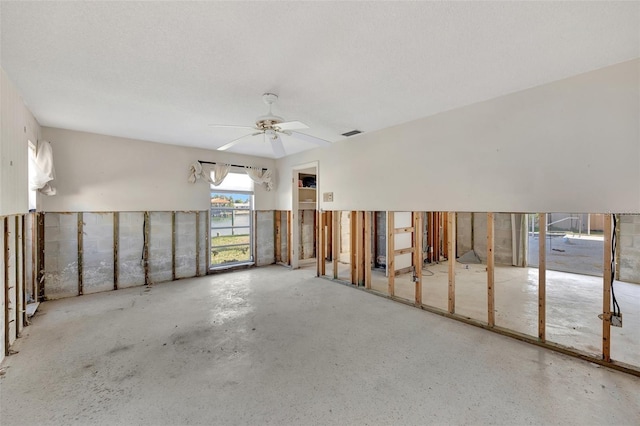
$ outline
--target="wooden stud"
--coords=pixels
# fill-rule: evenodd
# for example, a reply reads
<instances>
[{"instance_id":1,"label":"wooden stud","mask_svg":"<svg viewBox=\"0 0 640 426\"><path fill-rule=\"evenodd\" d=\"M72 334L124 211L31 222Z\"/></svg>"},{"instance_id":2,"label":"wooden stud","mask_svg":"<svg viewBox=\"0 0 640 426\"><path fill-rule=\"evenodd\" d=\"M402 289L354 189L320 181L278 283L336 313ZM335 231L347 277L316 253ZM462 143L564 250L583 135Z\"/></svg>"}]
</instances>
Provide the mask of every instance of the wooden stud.
<instances>
[{"instance_id":1,"label":"wooden stud","mask_svg":"<svg viewBox=\"0 0 640 426\"><path fill-rule=\"evenodd\" d=\"M145 285L149 285L151 284L149 276L149 247L150 225L150 215L149 211L144 211L144 228L143 232L144 234L143 257L144 273L145 281Z\"/></svg>"},{"instance_id":2,"label":"wooden stud","mask_svg":"<svg viewBox=\"0 0 640 426\"><path fill-rule=\"evenodd\" d=\"M22 320L23 328L26 323L26 262L26 215L21 215L21 252L22 254L21 259L22 287L21 298L22 300L21 307Z\"/></svg>"},{"instance_id":3,"label":"wooden stud","mask_svg":"<svg viewBox=\"0 0 640 426\"><path fill-rule=\"evenodd\" d=\"M611 323L611 301L612 269L611 265L612 255L612 214L604 214L604 237L603 260L603 332L602 355L603 360L607 362L611 361L610 355Z\"/></svg>"},{"instance_id":4,"label":"wooden stud","mask_svg":"<svg viewBox=\"0 0 640 426\"><path fill-rule=\"evenodd\" d=\"M196 248L195 257L196 271L195 276L198 277L200 276L200 212L196 210L195 215L195 242Z\"/></svg>"},{"instance_id":5,"label":"wooden stud","mask_svg":"<svg viewBox=\"0 0 640 426\"><path fill-rule=\"evenodd\" d=\"M119 266L119 212L115 211L117 212L113 212L113 261L114 265L113 278L114 290L118 290Z\"/></svg>"},{"instance_id":6,"label":"wooden stud","mask_svg":"<svg viewBox=\"0 0 640 426\"><path fill-rule=\"evenodd\" d=\"M418 307L422 305L422 267L423 263L422 240L422 212L413 212L413 225L414 230L413 234L414 256L413 262L415 270L414 272L415 276L415 289L414 293L415 299L415 303Z\"/></svg>"},{"instance_id":7,"label":"wooden stud","mask_svg":"<svg viewBox=\"0 0 640 426\"><path fill-rule=\"evenodd\" d=\"M37 283L37 246L38 248L37 239L37 213L30 213L31 221L31 264L32 272L31 276L32 298L34 301L38 299L37 288L36 281Z\"/></svg>"},{"instance_id":8,"label":"wooden stud","mask_svg":"<svg viewBox=\"0 0 640 426\"><path fill-rule=\"evenodd\" d=\"M546 342L546 235L547 217L546 213L539 213L539 255L538 278L538 336L541 342Z\"/></svg>"},{"instance_id":9,"label":"wooden stud","mask_svg":"<svg viewBox=\"0 0 640 426\"><path fill-rule=\"evenodd\" d=\"M292 211L287 211L287 245L288 261L288 265L292 265Z\"/></svg>"},{"instance_id":10,"label":"wooden stud","mask_svg":"<svg viewBox=\"0 0 640 426\"><path fill-rule=\"evenodd\" d=\"M10 325L9 304L9 249L9 234L8 230L9 220L7 216L4 219L3 245L4 265L4 298L5 302L4 311L4 328L5 356L9 355L10 336L9 335L10 330L9 323Z\"/></svg>"},{"instance_id":11,"label":"wooden stud","mask_svg":"<svg viewBox=\"0 0 640 426\"><path fill-rule=\"evenodd\" d=\"M448 310L450 314L455 314L455 272L456 254L455 250L456 232L455 222L456 212L448 212L448 245L447 249L448 253Z\"/></svg>"},{"instance_id":12,"label":"wooden stud","mask_svg":"<svg viewBox=\"0 0 640 426\"><path fill-rule=\"evenodd\" d=\"M45 301L45 286L46 286L44 270L45 252L45 220L44 213L37 213L37 264L38 262L36 283L37 289L37 295L33 297L40 301Z\"/></svg>"},{"instance_id":13,"label":"wooden stud","mask_svg":"<svg viewBox=\"0 0 640 426\"><path fill-rule=\"evenodd\" d=\"M20 264L19 260L20 246L20 238L19 233L20 225L19 221L20 219L17 214L14 218L14 259L15 281L14 289L15 303L14 317L15 331L15 337L17 340L19 333L19 320L20 312L25 308L21 306L20 285Z\"/></svg>"},{"instance_id":14,"label":"wooden stud","mask_svg":"<svg viewBox=\"0 0 640 426\"><path fill-rule=\"evenodd\" d=\"M316 251L317 276L323 276L325 269L325 254L324 256L325 248L325 238L324 233L325 213L320 211L316 212L318 218L317 223L318 227L317 228Z\"/></svg>"},{"instance_id":15,"label":"wooden stud","mask_svg":"<svg viewBox=\"0 0 640 426\"><path fill-rule=\"evenodd\" d=\"M394 230L395 228L394 212L390 210L387 214L387 262L388 284L388 292L389 296L395 296L395 242L394 238L395 234Z\"/></svg>"},{"instance_id":16,"label":"wooden stud","mask_svg":"<svg viewBox=\"0 0 640 426\"><path fill-rule=\"evenodd\" d=\"M447 250L447 253L442 253L443 257L448 258L448 236L449 238L448 231L448 213L443 211L442 216L442 233L443 245L442 243L443 250Z\"/></svg>"},{"instance_id":17,"label":"wooden stud","mask_svg":"<svg viewBox=\"0 0 640 426\"><path fill-rule=\"evenodd\" d=\"M352 210L349 214L350 238L350 254L349 252L350 262L351 282L353 285L357 285L357 265L356 254L357 250L356 239L356 212Z\"/></svg>"},{"instance_id":18,"label":"wooden stud","mask_svg":"<svg viewBox=\"0 0 640 426\"><path fill-rule=\"evenodd\" d=\"M341 212L337 211L332 212L333 224L332 250L333 268L333 273L334 279L338 279L338 271L340 243L340 234L341 222L340 220Z\"/></svg>"},{"instance_id":19,"label":"wooden stud","mask_svg":"<svg viewBox=\"0 0 640 426\"><path fill-rule=\"evenodd\" d=\"M327 249L326 249L329 260L333 260L333 249L332 247L336 240L333 239L333 220L334 212L330 211L326 213L328 214L327 221Z\"/></svg>"},{"instance_id":20,"label":"wooden stud","mask_svg":"<svg viewBox=\"0 0 640 426\"><path fill-rule=\"evenodd\" d=\"M78 295L83 295L83 231L83 213L78 211L77 216L77 261L78 283Z\"/></svg>"},{"instance_id":21,"label":"wooden stud","mask_svg":"<svg viewBox=\"0 0 640 426\"><path fill-rule=\"evenodd\" d=\"M488 311L488 322L489 326L495 326L495 299L494 295L495 277L494 252L494 213L487 213L487 289Z\"/></svg>"},{"instance_id":22,"label":"wooden stud","mask_svg":"<svg viewBox=\"0 0 640 426\"><path fill-rule=\"evenodd\" d=\"M176 212L172 210L171 215L171 249L172 271L172 280L176 281Z\"/></svg>"},{"instance_id":23,"label":"wooden stud","mask_svg":"<svg viewBox=\"0 0 640 426\"><path fill-rule=\"evenodd\" d=\"M395 256L399 256L405 254L409 254L409 253L413 254L415 250L415 247L410 247L406 248L394 250L394 254Z\"/></svg>"},{"instance_id":24,"label":"wooden stud","mask_svg":"<svg viewBox=\"0 0 640 426\"><path fill-rule=\"evenodd\" d=\"M355 238L356 244L356 281L358 286L364 286L364 231L363 227L364 217L364 212L360 211L357 211L355 220L356 226L355 225L356 234Z\"/></svg>"},{"instance_id":25,"label":"wooden stud","mask_svg":"<svg viewBox=\"0 0 640 426\"><path fill-rule=\"evenodd\" d=\"M372 238L372 217L373 213L370 211L364 211L364 243L363 241L364 249L364 285L366 289L371 289L372 265L372 246L371 242Z\"/></svg>"},{"instance_id":26,"label":"wooden stud","mask_svg":"<svg viewBox=\"0 0 640 426\"><path fill-rule=\"evenodd\" d=\"M414 227L406 227L402 228L395 228L394 230L395 234L408 233L413 233L414 231Z\"/></svg>"},{"instance_id":27,"label":"wooden stud","mask_svg":"<svg viewBox=\"0 0 640 426\"><path fill-rule=\"evenodd\" d=\"M282 225L281 220L282 222L281 211L277 209L274 213L275 233L275 248L274 252L275 256L275 262L277 263L282 262L281 247L282 242L281 237Z\"/></svg>"}]
</instances>

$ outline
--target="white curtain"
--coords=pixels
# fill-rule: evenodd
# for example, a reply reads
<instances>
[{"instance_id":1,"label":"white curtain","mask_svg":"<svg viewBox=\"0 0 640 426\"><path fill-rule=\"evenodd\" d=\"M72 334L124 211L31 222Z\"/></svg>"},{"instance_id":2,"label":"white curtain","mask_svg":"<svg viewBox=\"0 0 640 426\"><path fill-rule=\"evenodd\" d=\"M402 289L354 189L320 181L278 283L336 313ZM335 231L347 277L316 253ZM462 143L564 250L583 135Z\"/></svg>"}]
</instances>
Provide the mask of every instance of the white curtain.
<instances>
[{"instance_id":1,"label":"white curtain","mask_svg":"<svg viewBox=\"0 0 640 426\"><path fill-rule=\"evenodd\" d=\"M40 141L35 152L29 148L29 186L32 191L38 191L43 194L51 196L56 194L57 190L49 184L55 179L55 173L53 163L53 158L52 147L48 141Z\"/></svg>"},{"instance_id":2,"label":"white curtain","mask_svg":"<svg viewBox=\"0 0 640 426\"><path fill-rule=\"evenodd\" d=\"M219 186L227 176L231 166L228 164L217 163L212 166L214 167L205 167L211 170L206 170L200 162L194 162L190 167L190 174L188 180L191 183L195 183L197 179L202 179L216 186Z\"/></svg>"},{"instance_id":3,"label":"white curtain","mask_svg":"<svg viewBox=\"0 0 640 426\"><path fill-rule=\"evenodd\" d=\"M269 191L273 189L272 171L268 169L263 171L263 168L248 167L244 167L247 174L252 180L255 184L265 184L266 190Z\"/></svg>"}]
</instances>

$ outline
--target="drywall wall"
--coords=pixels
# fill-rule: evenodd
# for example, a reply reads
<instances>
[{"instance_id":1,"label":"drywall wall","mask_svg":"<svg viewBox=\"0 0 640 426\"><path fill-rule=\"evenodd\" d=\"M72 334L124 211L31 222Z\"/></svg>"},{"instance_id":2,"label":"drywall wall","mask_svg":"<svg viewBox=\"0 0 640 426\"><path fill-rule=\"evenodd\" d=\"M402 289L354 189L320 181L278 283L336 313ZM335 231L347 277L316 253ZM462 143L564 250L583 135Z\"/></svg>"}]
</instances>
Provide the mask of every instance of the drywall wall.
<instances>
[{"instance_id":1,"label":"drywall wall","mask_svg":"<svg viewBox=\"0 0 640 426\"><path fill-rule=\"evenodd\" d=\"M5 72L0 68L0 180L0 216L25 213L29 210L28 201L28 139L35 143L39 139L40 131L39 124L25 105L19 93L8 78Z\"/></svg>"},{"instance_id":2,"label":"drywall wall","mask_svg":"<svg viewBox=\"0 0 640 426\"><path fill-rule=\"evenodd\" d=\"M319 201L323 210L467 211L560 212L640 212L640 59L623 63L393 127L359 135L334 143L331 147L317 149L276 160L280 177L291 176L293 166L319 160L319 192L333 192L334 202ZM277 209L291 209L291 188L282 184L277 191Z\"/></svg>"},{"instance_id":3,"label":"drywall wall","mask_svg":"<svg viewBox=\"0 0 640 426\"><path fill-rule=\"evenodd\" d=\"M209 185L203 181L198 181L194 184L188 183L189 167L195 160L217 161L241 165L274 168L274 160L149 142L53 128L42 127L42 138L51 142L56 170L56 187L58 194L52 197L39 196L40 210L48 212L79 211L141 211L204 210L209 208ZM274 209L274 193L266 191L264 185L255 185L255 209Z\"/></svg>"}]
</instances>

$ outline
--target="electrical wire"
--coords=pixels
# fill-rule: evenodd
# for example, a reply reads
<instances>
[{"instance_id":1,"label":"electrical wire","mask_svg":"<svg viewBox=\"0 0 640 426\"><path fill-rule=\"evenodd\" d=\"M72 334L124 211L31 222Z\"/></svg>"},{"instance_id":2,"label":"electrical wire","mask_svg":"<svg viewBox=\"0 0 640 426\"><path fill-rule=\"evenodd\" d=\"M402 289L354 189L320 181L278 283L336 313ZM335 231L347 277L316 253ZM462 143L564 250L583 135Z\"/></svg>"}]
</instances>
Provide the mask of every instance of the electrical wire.
<instances>
[{"instance_id":1,"label":"electrical wire","mask_svg":"<svg viewBox=\"0 0 640 426\"><path fill-rule=\"evenodd\" d=\"M612 218L613 222L611 240L611 292L613 308L613 316L620 316L621 311L615 295L614 287L615 275L615 270L616 248L617 244L616 233L617 220L615 214L612 214Z\"/></svg>"}]
</instances>

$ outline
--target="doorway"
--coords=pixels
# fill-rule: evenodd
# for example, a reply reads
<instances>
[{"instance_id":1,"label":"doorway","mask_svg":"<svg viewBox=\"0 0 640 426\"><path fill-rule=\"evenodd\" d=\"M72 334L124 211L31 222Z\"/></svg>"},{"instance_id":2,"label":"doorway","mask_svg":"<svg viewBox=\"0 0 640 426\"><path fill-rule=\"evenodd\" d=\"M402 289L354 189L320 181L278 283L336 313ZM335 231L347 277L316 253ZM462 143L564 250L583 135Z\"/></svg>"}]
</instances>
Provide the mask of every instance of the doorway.
<instances>
[{"instance_id":1,"label":"doorway","mask_svg":"<svg viewBox=\"0 0 640 426\"><path fill-rule=\"evenodd\" d=\"M319 183L318 161L295 166L293 169L292 184L292 230L291 265L292 269L303 267L316 267L317 220Z\"/></svg>"}]
</instances>

